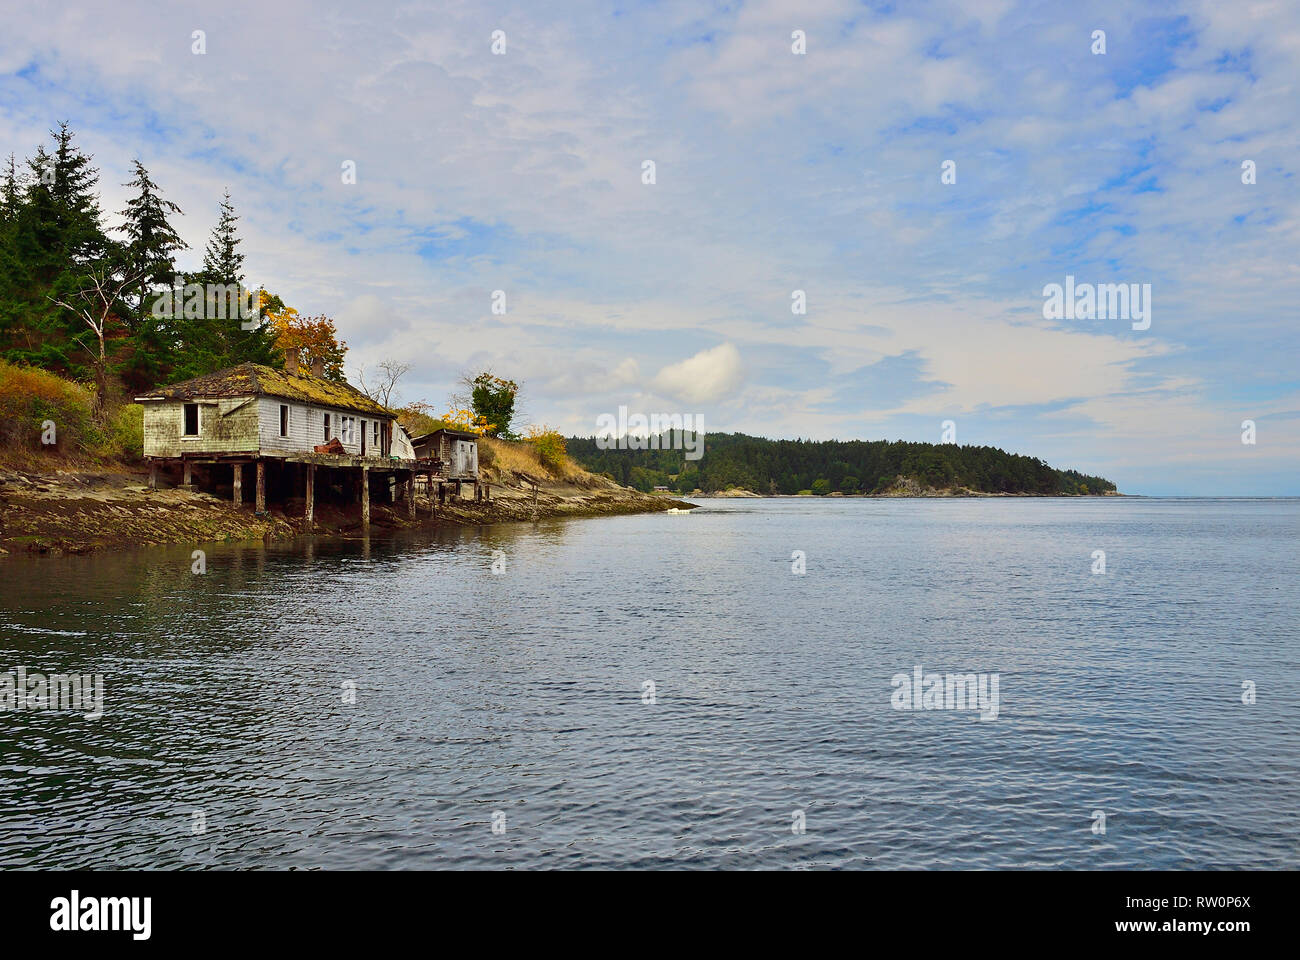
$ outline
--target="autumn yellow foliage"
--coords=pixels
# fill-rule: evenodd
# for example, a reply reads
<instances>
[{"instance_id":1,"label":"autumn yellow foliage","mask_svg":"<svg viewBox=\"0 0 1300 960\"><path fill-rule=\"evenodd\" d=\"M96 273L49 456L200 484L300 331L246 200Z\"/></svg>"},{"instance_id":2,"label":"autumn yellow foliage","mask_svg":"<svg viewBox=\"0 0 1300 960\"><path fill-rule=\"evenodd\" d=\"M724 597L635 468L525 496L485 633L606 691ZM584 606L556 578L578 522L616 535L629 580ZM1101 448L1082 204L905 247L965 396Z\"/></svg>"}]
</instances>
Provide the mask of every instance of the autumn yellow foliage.
<instances>
[{"instance_id":1,"label":"autumn yellow foliage","mask_svg":"<svg viewBox=\"0 0 1300 960\"><path fill-rule=\"evenodd\" d=\"M302 317L297 310L284 304L280 298L262 290L261 304L267 319L276 332L276 347L286 354L296 353L302 369L307 370L316 359L323 360L326 377L333 380L343 380L343 360L348 348L345 342L338 340L335 322L327 316Z\"/></svg>"},{"instance_id":2,"label":"autumn yellow foliage","mask_svg":"<svg viewBox=\"0 0 1300 960\"><path fill-rule=\"evenodd\" d=\"M544 425L530 425L526 432L525 441L535 449L542 464L553 470L562 471L567 463L567 451L565 437L558 431Z\"/></svg>"},{"instance_id":3,"label":"autumn yellow foliage","mask_svg":"<svg viewBox=\"0 0 1300 960\"><path fill-rule=\"evenodd\" d=\"M441 419L444 426L448 428L474 433L481 436L492 429L494 425L488 422L485 417L476 414L470 409L451 409Z\"/></svg>"}]
</instances>

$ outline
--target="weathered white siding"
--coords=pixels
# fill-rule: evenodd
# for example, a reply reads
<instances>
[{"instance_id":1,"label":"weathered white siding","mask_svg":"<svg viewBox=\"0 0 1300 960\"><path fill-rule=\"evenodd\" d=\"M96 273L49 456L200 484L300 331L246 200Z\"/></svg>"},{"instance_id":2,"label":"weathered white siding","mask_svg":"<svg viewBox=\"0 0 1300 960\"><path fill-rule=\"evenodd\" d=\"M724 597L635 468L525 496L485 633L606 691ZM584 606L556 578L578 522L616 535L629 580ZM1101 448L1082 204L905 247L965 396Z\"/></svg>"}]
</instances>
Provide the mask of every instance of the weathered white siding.
<instances>
[{"instance_id":1,"label":"weathered white siding","mask_svg":"<svg viewBox=\"0 0 1300 960\"><path fill-rule=\"evenodd\" d=\"M413 459L416 455L414 448L406 431L398 424L394 424L391 451L391 455L404 459Z\"/></svg>"},{"instance_id":2,"label":"weathered white siding","mask_svg":"<svg viewBox=\"0 0 1300 960\"><path fill-rule=\"evenodd\" d=\"M382 425L388 421L356 412L321 406L309 406L269 396L259 397L258 414L262 452L271 455L291 453L310 453L316 445L323 444L334 438L338 438L349 455L362 455L362 428L365 432L365 456L381 456ZM280 408L283 404L289 408L288 436L280 436ZM352 418L353 427L351 439L345 438L343 431L343 421L346 416ZM324 417L327 412L330 417L330 430L327 438L324 429ZM375 423L381 424L381 441L375 443Z\"/></svg>"},{"instance_id":3,"label":"weathered white siding","mask_svg":"<svg viewBox=\"0 0 1300 960\"><path fill-rule=\"evenodd\" d=\"M270 456L312 452L315 446L337 437L349 455L362 455L362 429L366 431L365 456L381 456L383 426L388 420L330 407L312 406L268 396L246 398L199 401L144 401L144 455L151 457L177 457L187 454L259 453ZM184 437L184 406L195 402L199 405L199 433L197 437ZM414 457L408 441L403 449L394 435L392 452L401 457ZM287 406L289 411L287 436L280 435L280 407ZM344 439L344 417L352 418L353 430L350 439ZM325 436L323 416L330 414L330 434ZM381 424L379 444L375 442L375 423Z\"/></svg>"},{"instance_id":4,"label":"weathered white siding","mask_svg":"<svg viewBox=\"0 0 1300 960\"><path fill-rule=\"evenodd\" d=\"M452 438L449 475L456 476L477 475L477 442L458 438Z\"/></svg>"},{"instance_id":5,"label":"weathered white siding","mask_svg":"<svg viewBox=\"0 0 1300 960\"><path fill-rule=\"evenodd\" d=\"M144 455L150 457L178 457L184 454L257 452L258 444L258 409L253 397L205 401L199 401L199 434L194 437L184 437L184 408L189 401L153 401L144 403Z\"/></svg>"}]
</instances>

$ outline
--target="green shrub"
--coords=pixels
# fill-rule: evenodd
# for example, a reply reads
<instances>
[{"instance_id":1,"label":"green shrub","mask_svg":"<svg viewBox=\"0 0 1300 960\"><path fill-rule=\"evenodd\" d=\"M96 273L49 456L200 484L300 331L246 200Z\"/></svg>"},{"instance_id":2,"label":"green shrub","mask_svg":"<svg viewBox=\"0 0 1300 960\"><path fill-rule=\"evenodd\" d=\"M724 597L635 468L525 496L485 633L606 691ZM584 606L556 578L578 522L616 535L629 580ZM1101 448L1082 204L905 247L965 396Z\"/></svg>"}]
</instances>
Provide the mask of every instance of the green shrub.
<instances>
[{"instance_id":1,"label":"green shrub","mask_svg":"<svg viewBox=\"0 0 1300 960\"><path fill-rule=\"evenodd\" d=\"M567 463L566 444L564 436L557 431L545 426L530 426L526 438L527 442L533 446L542 464L549 469L557 471L563 470Z\"/></svg>"},{"instance_id":2,"label":"green shrub","mask_svg":"<svg viewBox=\"0 0 1300 960\"><path fill-rule=\"evenodd\" d=\"M139 460L143 454L143 417L144 409L140 404L124 404L116 411L109 424L109 455L128 461Z\"/></svg>"}]
</instances>

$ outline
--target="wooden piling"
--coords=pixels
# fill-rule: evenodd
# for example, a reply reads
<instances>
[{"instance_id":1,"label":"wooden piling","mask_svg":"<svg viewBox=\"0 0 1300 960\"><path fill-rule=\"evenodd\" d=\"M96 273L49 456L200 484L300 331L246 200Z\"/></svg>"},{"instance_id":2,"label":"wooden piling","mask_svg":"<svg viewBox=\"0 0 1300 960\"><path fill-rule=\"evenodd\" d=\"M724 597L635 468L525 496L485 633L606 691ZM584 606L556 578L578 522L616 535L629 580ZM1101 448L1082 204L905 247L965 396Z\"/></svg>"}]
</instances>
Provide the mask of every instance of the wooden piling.
<instances>
[{"instance_id":1,"label":"wooden piling","mask_svg":"<svg viewBox=\"0 0 1300 960\"><path fill-rule=\"evenodd\" d=\"M370 522L369 470L368 467L363 466L361 469L361 489L362 519L363 525L368 526Z\"/></svg>"},{"instance_id":2,"label":"wooden piling","mask_svg":"<svg viewBox=\"0 0 1300 960\"><path fill-rule=\"evenodd\" d=\"M192 483L192 466L189 460L183 460L183 483L186 488L190 487Z\"/></svg>"},{"instance_id":3,"label":"wooden piling","mask_svg":"<svg viewBox=\"0 0 1300 960\"><path fill-rule=\"evenodd\" d=\"M233 466L233 502L236 508L242 507L242 477L243 463L235 463Z\"/></svg>"},{"instance_id":4,"label":"wooden piling","mask_svg":"<svg viewBox=\"0 0 1300 960\"><path fill-rule=\"evenodd\" d=\"M255 512L260 515L266 512L265 462L265 460L257 459L255 469L256 474L255 495Z\"/></svg>"},{"instance_id":5,"label":"wooden piling","mask_svg":"<svg viewBox=\"0 0 1300 960\"><path fill-rule=\"evenodd\" d=\"M151 460L150 464L148 486L150 490L156 490L157 486L157 465L156 461Z\"/></svg>"},{"instance_id":6,"label":"wooden piling","mask_svg":"<svg viewBox=\"0 0 1300 960\"><path fill-rule=\"evenodd\" d=\"M408 516L413 519L416 517L416 507L415 500L416 496L415 485L415 474L412 470L408 475L406 482L406 498L408 510Z\"/></svg>"},{"instance_id":7,"label":"wooden piling","mask_svg":"<svg viewBox=\"0 0 1300 960\"><path fill-rule=\"evenodd\" d=\"M315 464L308 464L306 473L305 509L306 520L309 526L314 523L314 503L315 481Z\"/></svg>"}]
</instances>

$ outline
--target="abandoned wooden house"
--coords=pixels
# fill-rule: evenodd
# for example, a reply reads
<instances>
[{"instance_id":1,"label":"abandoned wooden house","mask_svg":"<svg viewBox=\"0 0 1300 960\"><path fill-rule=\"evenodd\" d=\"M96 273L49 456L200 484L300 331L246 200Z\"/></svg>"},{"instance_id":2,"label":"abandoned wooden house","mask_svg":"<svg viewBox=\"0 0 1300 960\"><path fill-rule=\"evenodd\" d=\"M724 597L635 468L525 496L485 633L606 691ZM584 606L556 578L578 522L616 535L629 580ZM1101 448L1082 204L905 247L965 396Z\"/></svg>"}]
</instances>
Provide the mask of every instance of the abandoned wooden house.
<instances>
[{"instance_id":1,"label":"abandoned wooden house","mask_svg":"<svg viewBox=\"0 0 1300 960\"><path fill-rule=\"evenodd\" d=\"M360 501L363 522L369 523L372 495L393 503L404 499L411 517L416 513L416 476L425 478L430 504L436 491L440 502L445 499L446 484L454 481L457 497L463 480L473 480L476 500L486 495L478 480L476 451L468 457L473 470L465 471L465 458L442 460L436 453L418 452L392 412L346 382L327 379L319 363L307 374L290 359L284 370L248 363L168 386L136 399L144 408L144 455L150 466L150 486L156 486L159 469L178 473L186 486L196 483L221 494L228 486L235 505L243 504L244 466L255 465L255 510L265 512L267 499L288 504L301 496L305 518L312 522L318 495L343 503Z\"/></svg>"}]
</instances>

